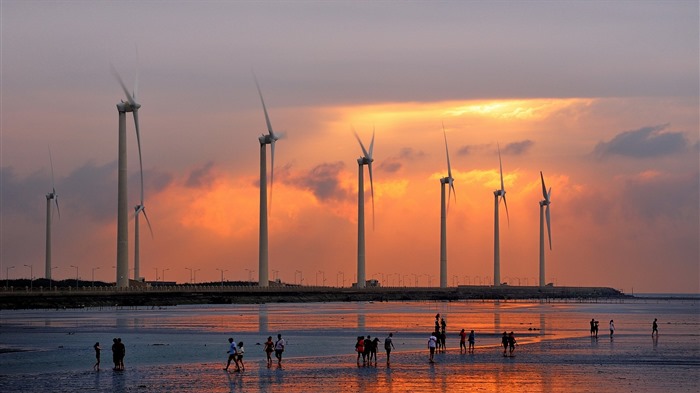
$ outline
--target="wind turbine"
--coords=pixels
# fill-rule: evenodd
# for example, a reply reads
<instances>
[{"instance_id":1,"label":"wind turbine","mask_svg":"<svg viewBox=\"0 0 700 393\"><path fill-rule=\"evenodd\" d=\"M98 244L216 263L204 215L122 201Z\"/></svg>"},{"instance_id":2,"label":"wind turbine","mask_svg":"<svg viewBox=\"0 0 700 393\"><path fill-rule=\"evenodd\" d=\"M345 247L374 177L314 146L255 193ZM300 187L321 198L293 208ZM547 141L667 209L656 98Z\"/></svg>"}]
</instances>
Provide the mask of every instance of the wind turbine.
<instances>
[{"instance_id":1,"label":"wind turbine","mask_svg":"<svg viewBox=\"0 0 700 393\"><path fill-rule=\"evenodd\" d=\"M126 112L132 112L134 120L136 135L140 153L140 137L138 117L138 111L141 105L136 102L135 97L136 85L134 90L134 94L130 94L122 79L114 67L112 65L112 72L121 86L127 98L126 102L122 100L117 106L119 119L118 146L118 196L117 229L117 254L116 287L128 287L129 283L128 272L129 268L128 263L128 222L127 177L128 176L127 165L126 116Z\"/></svg>"},{"instance_id":2,"label":"wind turbine","mask_svg":"<svg viewBox=\"0 0 700 393\"><path fill-rule=\"evenodd\" d=\"M447 288L447 252L446 229L446 221L447 211L445 197L445 185L449 184L447 203L448 206L453 191L455 194L455 203L456 201L456 192L454 188L454 179L452 176L447 142L445 129L443 123L443 131L445 143L448 172L448 176L440 179L441 187L441 224L440 247L440 288Z\"/></svg>"},{"instance_id":3,"label":"wind turbine","mask_svg":"<svg viewBox=\"0 0 700 393\"><path fill-rule=\"evenodd\" d=\"M375 135L374 128L369 149L369 152L365 147L356 131L353 129L354 134L362 149L363 155L357 159L359 169L358 174L358 249L357 257L358 259L357 274L357 288L364 288L366 285L365 260L365 252L364 197L364 165L368 165L371 189L373 224L374 229L374 208L373 185L372 169L373 155L373 148Z\"/></svg>"},{"instance_id":4,"label":"wind turbine","mask_svg":"<svg viewBox=\"0 0 700 393\"><path fill-rule=\"evenodd\" d=\"M263 108L268 132L268 134L263 134L258 138L260 145L260 212L259 243L259 287L269 287L268 256L268 209L267 194L266 145L270 144L271 158L270 183L270 195L272 192L274 164L275 142L280 139L280 135L275 133L272 127L260 87L257 80L254 74L255 82Z\"/></svg>"},{"instance_id":5,"label":"wind turbine","mask_svg":"<svg viewBox=\"0 0 700 393\"><path fill-rule=\"evenodd\" d=\"M500 177L501 188L494 191L495 202L494 209L494 286L500 286L500 250L499 227L499 203L501 198L502 198L506 211L508 222L509 224L509 217L506 199L506 192L504 188L503 174L500 150L500 146L498 146Z\"/></svg>"},{"instance_id":6,"label":"wind turbine","mask_svg":"<svg viewBox=\"0 0 700 393\"><path fill-rule=\"evenodd\" d=\"M540 270L539 283L540 287L546 286L545 279L545 261L544 238L544 210L546 211L546 220L549 243L549 247L551 251L551 226L550 217L551 191L551 187L547 191L542 172L540 172L541 177L542 191L544 199L539 202L540 222L540 229L539 266ZM543 209L545 206L547 210Z\"/></svg>"},{"instance_id":7,"label":"wind turbine","mask_svg":"<svg viewBox=\"0 0 700 393\"><path fill-rule=\"evenodd\" d=\"M51 281L52 265L51 267L52 247L51 242L52 238L51 234L52 222L52 199L55 203L57 212L60 219L60 211L58 203L58 195L55 188L54 179L54 174L51 153L49 148L49 154L51 167L52 191L46 195L46 239L45 262L45 278Z\"/></svg>"}]
</instances>

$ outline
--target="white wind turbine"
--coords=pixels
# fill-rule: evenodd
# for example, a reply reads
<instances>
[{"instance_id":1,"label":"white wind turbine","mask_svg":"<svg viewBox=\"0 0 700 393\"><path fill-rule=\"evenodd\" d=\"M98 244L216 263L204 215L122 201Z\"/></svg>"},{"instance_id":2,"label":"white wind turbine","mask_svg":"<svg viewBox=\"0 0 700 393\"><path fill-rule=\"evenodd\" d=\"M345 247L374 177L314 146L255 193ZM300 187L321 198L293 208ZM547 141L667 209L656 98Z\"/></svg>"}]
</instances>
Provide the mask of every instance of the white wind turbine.
<instances>
[{"instance_id":1,"label":"white wind turbine","mask_svg":"<svg viewBox=\"0 0 700 393\"><path fill-rule=\"evenodd\" d=\"M52 199L55 203L57 212L60 219L60 211L58 203L58 195L55 188L54 179L54 174L51 153L49 148L49 153L51 168L52 190L50 193L46 194L46 238L45 263L45 278L51 281L52 268L51 264L52 260L52 236L51 232L52 226Z\"/></svg>"},{"instance_id":2,"label":"white wind turbine","mask_svg":"<svg viewBox=\"0 0 700 393\"><path fill-rule=\"evenodd\" d=\"M506 199L506 192L504 188L503 174L500 150L500 147L498 147L501 189L494 191L495 202L494 209L494 286L500 286L500 249L499 226L499 206L500 198L502 198L505 206L508 221L509 223L509 217Z\"/></svg>"},{"instance_id":3,"label":"white wind turbine","mask_svg":"<svg viewBox=\"0 0 700 393\"><path fill-rule=\"evenodd\" d=\"M260 218L259 237L259 287L269 287L268 256L268 209L267 194L266 145L270 144L271 158L270 181L270 200L272 192L275 150L275 142L280 139L280 135L274 132L270 121L264 100L257 79L254 75L256 85L264 111L268 134L262 134L258 139L260 143Z\"/></svg>"},{"instance_id":4,"label":"white wind turbine","mask_svg":"<svg viewBox=\"0 0 700 393\"><path fill-rule=\"evenodd\" d=\"M128 270L129 272L128 257L128 210L127 179L128 175L127 166L126 116L126 112L132 112L133 114L137 139L139 146L139 158L140 156L140 135L138 117L138 110L142 106L135 101L135 94L130 94L118 72L112 66L112 71L122 88L127 98L126 102L122 100L117 106L119 119L118 176L118 201L117 224L117 254L116 287L128 287L129 283ZM141 195L143 198L143 190Z\"/></svg>"},{"instance_id":5,"label":"white wind turbine","mask_svg":"<svg viewBox=\"0 0 700 393\"><path fill-rule=\"evenodd\" d=\"M447 288L447 250L446 227L446 221L447 211L445 195L445 185L449 184L447 203L448 206L453 191L455 194L455 203L456 201L456 192L454 188L454 179L452 175L447 142L445 129L443 123L443 132L444 136L448 171L448 176L440 179L441 187L441 223L440 246L440 288Z\"/></svg>"},{"instance_id":6,"label":"white wind turbine","mask_svg":"<svg viewBox=\"0 0 700 393\"><path fill-rule=\"evenodd\" d=\"M358 174L358 236L357 257L358 261L357 268L357 288L364 288L366 284L365 259L365 248L364 189L364 165L368 166L370 181L372 204L373 228L374 226L374 208L373 185L372 167L373 157L373 149L375 133L373 128L373 133L369 149L369 152L363 144L357 132L353 130L354 134L362 149L363 155L357 159L359 169Z\"/></svg>"},{"instance_id":7,"label":"white wind turbine","mask_svg":"<svg viewBox=\"0 0 700 393\"><path fill-rule=\"evenodd\" d=\"M546 211L546 220L549 243L549 247L551 251L551 229L550 214L551 194L551 187L547 191L542 172L540 172L541 177L542 191L544 199L539 202L540 222L539 267L539 283L540 287L546 286L545 277L545 261L544 238L544 210ZM547 210L543 209L545 206Z\"/></svg>"}]
</instances>

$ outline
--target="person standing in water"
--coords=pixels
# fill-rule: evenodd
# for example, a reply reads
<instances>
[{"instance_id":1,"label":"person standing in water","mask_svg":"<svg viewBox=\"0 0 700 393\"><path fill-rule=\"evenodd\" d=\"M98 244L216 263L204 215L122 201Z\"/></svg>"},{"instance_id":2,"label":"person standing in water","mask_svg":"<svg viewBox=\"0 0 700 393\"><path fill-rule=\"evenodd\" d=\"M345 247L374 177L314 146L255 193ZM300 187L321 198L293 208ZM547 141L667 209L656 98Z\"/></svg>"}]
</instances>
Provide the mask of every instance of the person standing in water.
<instances>
[{"instance_id":1,"label":"person standing in water","mask_svg":"<svg viewBox=\"0 0 700 393\"><path fill-rule=\"evenodd\" d=\"M96 361L95 366L94 364L93 369L99 371L100 367L100 356L101 348L99 342L96 342L94 346L93 347L95 351Z\"/></svg>"},{"instance_id":2,"label":"person standing in water","mask_svg":"<svg viewBox=\"0 0 700 393\"><path fill-rule=\"evenodd\" d=\"M466 341L467 333L466 335L465 329L461 329L461 330L459 334L460 338L460 355L462 352L463 349L465 353L467 352Z\"/></svg>"},{"instance_id":3,"label":"person standing in water","mask_svg":"<svg viewBox=\"0 0 700 393\"><path fill-rule=\"evenodd\" d=\"M658 328L657 319L655 318L652 325L652 336L653 338L656 333L657 338L658 336Z\"/></svg>"},{"instance_id":4,"label":"person standing in water","mask_svg":"<svg viewBox=\"0 0 700 393\"><path fill-rule=\"evenodd\" d=\"M507 332L504 331L502 337L502 345L504 349L503 354L504 357L507 356L507 351L509 343Z\"/></svg>"},{"instance_id":5,"label":"person standing in water","mask_svg":"<svg viewBox=\"0 0 700 393\"><path fill-rule=\"evenodd\" d=\"M385 340L384 345L387 356L387 368L390 364L390 356L391 350L395 348L394 347L392 337L393 337L393 333L389 333L389 335Z\"/></svg>"},{"instance_id":6,"label":"person standing in water","mask_svg":"<svg viewBox=\"0 0 700 393\"><path fill-rule=\"evenodd\" d=\"M434 363L434 356L437 345L437 340L438 342L436 335L440 334L437 332L433 332L435 333L431 333L431 335L428 340L428 344L430 355L429 354L429 359L430 363Z\"/></svg>"},{"instance_id":7,"label":"person standing in water","mask_svg":"<svg viewBox=\"0 0 700 393\"><path fill-rule=\"evenodd\" d=\"M471 331L468 337L468 341L469 345L468 352L472 354L474 354L475 340L475 335L474 330L471 330Z\"/></svg>"},{"instance_id":8,"label":"person standing in water","mask_svg":"<svg viewBox=\"0 0 700 393\"><path fill-rule=\"evenodd\" d=\"M516 341L514 335L515 334L511 331L508 336L509 354L512 358L516 343Z\"/></svg>"},{"instance_id":9,"label":"person standing in water","mask_svg":"<svg viewBox=\"0 0 700 393\"><path fill-rule=\"evenodd\" d=\"M609 323L610 334L610 338L612 339L614 334L615 328L614 321L611 319Z\"/></svg>"}]
</instances>

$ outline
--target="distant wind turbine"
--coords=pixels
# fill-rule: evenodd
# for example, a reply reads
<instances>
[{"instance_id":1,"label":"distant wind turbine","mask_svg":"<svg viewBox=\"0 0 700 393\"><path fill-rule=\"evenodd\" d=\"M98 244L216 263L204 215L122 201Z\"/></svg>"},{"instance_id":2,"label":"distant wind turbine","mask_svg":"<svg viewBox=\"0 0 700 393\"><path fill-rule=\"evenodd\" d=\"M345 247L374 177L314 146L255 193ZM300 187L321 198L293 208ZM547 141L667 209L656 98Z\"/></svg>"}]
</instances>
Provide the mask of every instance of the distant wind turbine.
<instances>
[{"instance_id":1,"label":"distant wind turbine","mask_svg":"<svg viewBox=\"0 0 700 393\"><path fill-rule=\"evenodd\" d=\"M127 98L126 102L122 100L117 106L119 116L118 171L118 201L117 224L117 254L116 287L128 287L129 283L128 270L129 272L128 257L128 210L127 179L128 175L127 166L126 116L126 112L132 112L134 117L135 129L140 152L140 135L138 117L138 111L141 106L135 99L136 85L134 91L134 95L130 93L116 69L112 65L112 72L122 88Z\"/></svg>"},{"instance_id":2,"label":"distant wind turbine","mask_svg":"<svg viewBox=\"0 0 700 393\"><path fill-rule=\"evenodd\" d=\"M540 287L546 286L545 275L545 261L544 238L544 219L543 208L546 207L546 220L550 251L552 247L551 242L551 228L550 215L551 193L551 187L547 191L542 172L540 172L541 177L542 191L544 199L539 202L540 222L539 267L539 283Z\"/></svg>"},{"instance_id":3,"label":"distant wind turbine","mask_svg":"<svg viewBox=\"0 0 700 393\"><path fill-rule=\"evenodd\" d=\"M353 129L354 134L362 149L363 155L357 159L359 169L358 174L358 245L357 247L358 251L357 256L358 260L357 273L357 288L364 288L366 285L365 260L365 235L364 192L364 165L368 166L370 181L372 204L373 229L374 227L374 202L372 169L373 157L373 148L375 135L374 128L369 149L369 152L365 147L356 131Z\"/></svg>"},{"instance_id":4,"label":"distant wind turbine","mask_svg":"<svg viewBox=\"0 0 700 393\"><path fill-rule=\"evenodd\" d=\"M447 202L447 206L449 206L449 202L453 191L455 194L455 203L456 201L456 192L454 188L454 179L452 176L449 154L445 129L443 123L443 132L444 136L447 162L448 176L440 179L441 187L441 223L440 246L440 288L447 288L447 250L446 227L446 222L447 210L445 196L445 184L449 185Z\"/></svg>"},{"instance_id":5,"label":"distant wind turbine","mask_svg":"<svg viewBox=\"0 0 700 393\"><path fill-rule=\"evenodd\" d=\"M50 193L46 194L46 239L45 262L45 278L51 281L52 267L52 214L52 199L55 203L57 212L60 219L60 211L58 203L58 195L55 188L54 175L51 152L49 148L49 155L51 168L52 190Z\"/></svg>"},{"instance_id":6,"label":"distant wind turbine","mask_svg":"<svg viewBox=\"0 0 700 393\"><path fill-rule=\"evenodd\" d=\"M270 145L271 156L270 183L270 201L272 192L274 167L275 145L276 141L280 139L280 135L275 133L272 127L260 87L254 74L255 82L263 108L267 127L268 134L262 134L258 139L260 143L260 207L259 248L259 287L269 287L268 256L268 209L267 194L266 145Z\"/></svg>"},{"instance_id":7,"label":"distant wind turbine","mask_svg":"<svg viewBox=\"0 0 700 393\"><path fill-rule=\"evenodd\" d=\"M495 202L494 211L494 286L500 286L501 283L500 278L500 249L499 226L499 206L500 198L502 198L505 206L508 222L509 224L509 217L506 199L506 192L504 188L503 173L500 150L500 146L498 146L500 177L500 182L501 188L494 191Z\"/></svg>"}]
</instances>

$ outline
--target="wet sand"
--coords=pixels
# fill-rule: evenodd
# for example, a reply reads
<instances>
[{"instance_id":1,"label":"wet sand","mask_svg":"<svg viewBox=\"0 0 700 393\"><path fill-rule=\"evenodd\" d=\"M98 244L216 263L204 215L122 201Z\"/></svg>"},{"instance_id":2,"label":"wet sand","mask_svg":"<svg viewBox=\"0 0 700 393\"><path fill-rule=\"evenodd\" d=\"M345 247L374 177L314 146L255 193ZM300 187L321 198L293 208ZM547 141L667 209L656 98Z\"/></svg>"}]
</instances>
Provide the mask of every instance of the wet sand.
<instances>
[{"instance_id":1,"label":"wet sand","mask_svg":"<svg viewBox=\"0 0 700 393\"><path fill-rule=\"evenodd\" d=\"M215 308L192 307L161 310L46 311L0 312L0 347L19 352L0 353L0 392L356 392L700 392L700 321L698 303L634 303L626 304L452 303L386 303L380 304L346 303ZM380 348L378 366L358 367L352 351L357 334L377 334L382 340L388 331L396 332L391 368L387 367L384 351ZM437 354L435 363L430 365L425 341L437 311L448 317L448 352ZM262 347L255 344L281 330L289 343L282 368L266 368ZM226 336L246 341L246 372L223 372L226 356ZM122 336L127 346L126 371L112 372L109 346L112 336ZM455 330L458 326L477 330L477 346L475 355L460 354ZM498 332L515 330L519 344L513 357L502 357ZM102 371L91 371L94 357L91 347L97 336L102 344ZM599 339L589 337L586 326L591 314L601 320ZM650 320L659 315L661 335L653 340L650 334ZM617 333L612 341L608 336L606 318L615 318Z\"/></svg>"}]
</instances>

